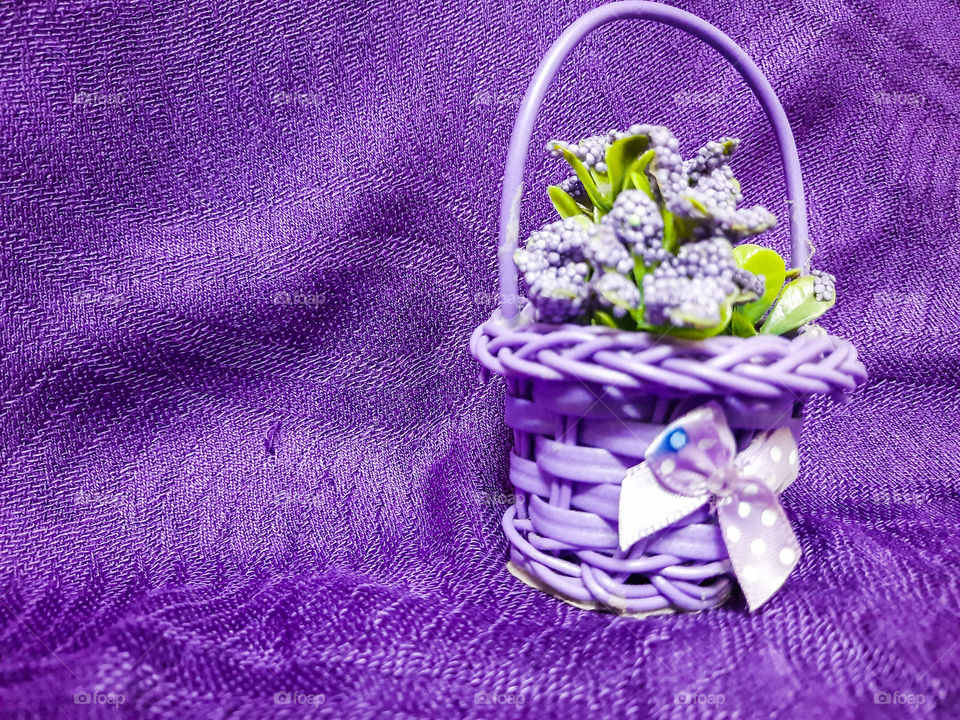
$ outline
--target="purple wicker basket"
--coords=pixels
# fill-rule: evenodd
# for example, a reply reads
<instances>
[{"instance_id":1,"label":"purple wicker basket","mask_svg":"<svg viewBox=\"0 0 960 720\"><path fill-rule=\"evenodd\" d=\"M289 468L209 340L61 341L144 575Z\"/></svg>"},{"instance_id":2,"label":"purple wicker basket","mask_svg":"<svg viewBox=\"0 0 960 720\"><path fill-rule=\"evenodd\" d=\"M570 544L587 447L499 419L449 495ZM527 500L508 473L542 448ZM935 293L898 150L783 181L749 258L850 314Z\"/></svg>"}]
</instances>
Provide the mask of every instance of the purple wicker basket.
<instances>
[{"instance_id":1,"label":"purple wicker basket","mask_svg":"<svg viewBox=\"0 0 960 720\"><path fill-rule=\"evenodd\" d=\"M659 21L688 32L712 46L734 64L758 98L773 126L784 166L791 227L792 266L808 270L807 222L797 150L785 113L767 80L748 56L728 36L691 14L653 2L627 1L600 6L569 26L546 54L528 88L511 137L501 206L499 255L501 308L474 332L471 349L486 371L506 377L505 421L514 430L514 448L510 456L510 477L517 498L502 519L511 547L509 569L527 583L577 606L637 615L660 611L697 611L718 606L728 598L735 583L713 505L707 505L623 552L618 544L618 508L621 482L627 469L641 462L646 448L670 421L712 400L722 407L740 450L758 433L786 427L799 437L803 400L814 394L844 395L867 378L851 343L821 332L807 332L792 338L764 335L747 338L720 336L701 341L686 341L598 326L552 325L532 322L516 296L517 271L512 258L517 245L522 175L532 130L539 107L562 62L588 33L611 20L634 18Z\"/></svg>"}]
</instances>

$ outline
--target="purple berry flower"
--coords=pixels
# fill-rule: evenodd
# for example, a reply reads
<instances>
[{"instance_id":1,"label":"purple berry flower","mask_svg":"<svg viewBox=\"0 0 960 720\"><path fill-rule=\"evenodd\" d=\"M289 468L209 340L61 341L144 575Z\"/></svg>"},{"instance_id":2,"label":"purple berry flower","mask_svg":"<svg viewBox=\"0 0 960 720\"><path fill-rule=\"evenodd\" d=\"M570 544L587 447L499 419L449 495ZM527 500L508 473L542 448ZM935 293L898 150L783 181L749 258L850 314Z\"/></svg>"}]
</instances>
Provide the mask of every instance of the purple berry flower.
<instances>
[{"instance_id":1,"label":"purple berry flower","mask_svg":"<svg viewBox=\"0 0 960 720\"><path fill-rule=\"evenodd\" d=\"M602 223L613 228L617 238L635 254L641 257L646 265L652 265L664 261L669 254L663 246L663 218L655 202L640 190L625 190L620 193L611 211L603 218Z\"/></svg>"},{"instance_id":2,"label":"purple berry flower","mask_svg":"<svg viewBox=\"0 0 960 720\"><path fill-rule=\"evenodd\" d=\"M614 316L619 318L625 316L629 310L636 310L639 306L641 301L640 290L630 277L614 272L608 272L601 275L593 284L593 288L600 306L609 309Z\"/></svg>"},{"instance_id":3,"label":"purple berry flower","mask_svg":"<svg viewBox=\"0 0 960 720\"><path fill-rule=\"evenodd\" d=\"M645 309L648 322L655 325L668 323L680 327L706 327L721 322L723 303L732 302L745 292L755 298L763 293L764 279L738 267L733 256L731 244L725 238L718 236L705 240L688 243L680 247L676 256L672 256L644 278L643 285Z\"/></svg>"},{"instance_id":4,"label":"purple berry flower","mask_svg":"<svg viewBox=\"0 0 960 720\"><path fill-rule=\"evenodd\" d=\"M612 227L606 224L593 225L590 231L585 249L585 257L598 271L602 270L625 274L631 271L634 266L634 261L626 247L621 243Z\"/></svg>"},{"instance_id":5,"label":"purple berry flower","mask_svg":"<svg viewBox=\"0 0 960 720\"><path fill-rule=\"evenodd\" d=\"M835 285L836 279L834 275L820 270L812 270L811 275L815 277L814 291L818 301L830 302L836 297L836 289Z\"/></svg>"}]
</instances>

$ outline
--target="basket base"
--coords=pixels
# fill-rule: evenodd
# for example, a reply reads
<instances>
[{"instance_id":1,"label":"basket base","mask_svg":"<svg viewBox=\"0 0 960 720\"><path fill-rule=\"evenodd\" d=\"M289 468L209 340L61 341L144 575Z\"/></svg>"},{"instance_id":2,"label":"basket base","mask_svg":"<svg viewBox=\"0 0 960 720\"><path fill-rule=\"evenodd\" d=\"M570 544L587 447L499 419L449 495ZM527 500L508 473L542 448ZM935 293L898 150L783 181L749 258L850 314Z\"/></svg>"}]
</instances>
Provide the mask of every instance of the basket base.
<instances>
[{"instance_id":1,"label":"basket base","mask_svg":"<svg viewBox=\"0 0 960 720\"><path fill-rule=\"evenodd\" d=\"M619 612L605 605L598 603L587 603L576 600L565 595L550 587L517 565L512 561L508 561L507 568L512 575L530 587L534 589L547 594L567 604L582 610L603 612L636 619L640 619L652 616L678 614L680 610L673 608L666 608L644 612Z\"/></svg>"}]
</instances>

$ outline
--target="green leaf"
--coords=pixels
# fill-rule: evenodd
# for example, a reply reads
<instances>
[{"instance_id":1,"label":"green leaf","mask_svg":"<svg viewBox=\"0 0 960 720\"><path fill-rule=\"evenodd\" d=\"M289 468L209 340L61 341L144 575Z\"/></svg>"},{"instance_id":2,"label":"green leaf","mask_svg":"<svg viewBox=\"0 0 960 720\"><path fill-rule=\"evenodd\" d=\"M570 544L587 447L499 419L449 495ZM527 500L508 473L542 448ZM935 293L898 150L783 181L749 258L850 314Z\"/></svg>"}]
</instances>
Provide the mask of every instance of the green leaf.
<instances>
[{"instance_id":1,"label":"green leaf","mask_svg":"<svg viewBox=\"0 0 960 720\"><path fill-rule=\"evenodd\" d=\"M671 252L675 254L682 241L688 241L693 239L697 228L704 224L696 219L671 214L664 210L663 213L665 228L664 237L664 246ZM668 215L670 216L671 234L668 245L667 233Z\"/></svg>"},{"instance_id":2,"label":"green leaf","mask_svg":"<svg viewBox=\"0 0 960 720\"><path fill-rule=\"evenodd\" d=\"M593 226L593 222L588 216L584 215L579 215L575 216L572 216L574 220L580 227L584 232L589 232Z\"/></svg>"},{"instance_id":3,"label":"green leaf","mask_svg":"<svg viewBox=\"0 0 960 720\"><path fill-rule=\"evenodd\" d=\"M637 330L644 331L652 331L653 327L647 324L645 318L645 312L642 303L639 308L628 311L634 322Z\"/></svg>"},{"instance_id":4,"label":"green leaf","mask_svg":"<svg viewBox=\"0 0 960 720\"><path fill-rule=\"evenodd\" d=\"M652 268L649 269L645 266L643 256L633 253L634 267L631 273L638 288L642 288L643 284L643 279L646 274L652 270Z\"/></svg>"},{"instance_id":5,"label":"green leaf","mask_svg":"<svg viewBox=\"0 0 960 720\"><path fill-rule=\"evenodd\" d=\"M604 212L610 211L610 205L598 189L596 182L593 175L587 167L572 153L568 150L562 150L563 156L570 165L581 182L587 195L594 207Z\"/></svg>"},{"instance_id":6,"label":"green leaf","mask_svg":"<svg viewBox=\"0 0 960 720\"><path fill-rule=\"evenodd\" d=\"M637 158L627 170L627 177L635 188L643 191L650 199L655 199L646 170L654 158L655 154L653 150L648 150L644 154ZM612 197L616 200L616 194Z\"/></svg>"},{"instance_id":7,"label":"green leaf","mask_svg":"<svg viewBox=\"0 0 960 720\"><path fill-rule=\"evenodd\" d=\"M760 320L778 296L785 280L786 272L785 263L783 259L776 251L753 244L741 244L733 248L734 258L738 266L756 275L763 275L765 280L765 291L760 298L738 308L738 312L755 324Z\"/></svg>"},{"instance_id":8,"label":"green leaf","mask_svg":"<svg viewBox=\"0 0 960 720\"><path fill-rule=\"evenodd\" d=\"M678 236L675 216L671 213L664 209L661 213L664 226L662 244L670 253L676 254L679 245L678 240Z\"/></svg>"},{"instance_id":9,"label":"green leaf","mask_svg":"<svg viewBox=\"0 0 960 720\"><path fill-rule=\"evenodd\" d=\"M596 325L601 325L614 328L621 330L635 331L639 328L631 313L627 313L622 317L618 318L603 310L596 310L591 320L591 324Z\"/></svg>"},{"instance_id":10,"label":"green leaf","mask_svg":"<svg viewBox=\"0 0 960 720\"><path fill-rule=\"evenodd\" d=\"M628 180L624 187L626 189L630 187L643 191L646 195L652 199L655 199L648 179L645 172L639 171L629 173Z\"/></svg>"},{"instance_id":11,"label":"green leaf","mask_svg":"<svg viewBox=\"0 0 960 720\"><path fill-rule=\"evenodd\" d=\"M785 285L778 300L771 310L760 330L763 334L781 335L791 331L819 317L835 304L835 296L829 301L817 300L814 289L816 278L807 274Z\"/></svg>"},{"instance_id":12,"label":"green leaf","mask_svg":"<svg viewBox=\"0 0 960 720\"><path fill-rule=\"evenodd\" d=\"M731 330L734 335L740 337L751 337L758 334L755 325L754 321L744 314L740 308L735 308L732 315L731 322Z\"/></svg>"},{"instance_id":13,"label":"green leaf","mask_svg":"<svg viewBox=\"0 0 960 720\"><path fill-rule=\"evenodd\" d=\"M575 217L584 214L585 210L576 202L574 198L559 186L556 185L548 187L548 192L550 199L561 218Z\"/></svg>"},{"instance_id":14,"label":"green leaf","mask_svg":"<svg viewBox=\"0 0 960 720\"><path fill-rule=\"evenodd\" d=\"M594 179L598 191L604 198L610 198L611 194L611 185L608 173L600 173L592 169L591 173ZM612 206L612 199L609 204Z\"/></svg>"},{"instance_id":15,"label":"green leaf","mask_svg":"<svg viewBox=\"0 0 960 720\"><path fill-rule=\"evenodd\" d=\"M733 314L732 303L728 300L720 307L721 315L719 323L708 325L702 324L699 318L679 316L676 312L672 318L675 324L650 328L648 332L686 339L701 340L721 334L729 326Z\"/></svg>"},{"instance_id":16,"label":"green leaf","mask_svg":"<svg viewBox=\"0 0 960 720\"><path fill-rule=\"evenodd\" d=\"M633 319L638 329L645 330L651 328L645 321L645 308L642 291L643 285L643 277L653 269L645 266L642 256L634 253L632 255L634 262L634 267L628 276L633 278L635 284L640 290L640 301L638 307L633 309L627 309Z\"/></svg>"},{"instance_id":17,"label":"green leaf","mask_svg":"<svg viewBox=\"0 0 960 720\"><path fill-rule=\"evenodd\" d=\"M679 331L694 331L698 333L707 333L702 335L698 334L696 338L709 337L721 333L731 321L732 311L732 301L728 298L720 307L720 321L716 324L704 324L700 318L682 315L677 309L668 310L668 315ZM688 335L677 335L683 337L688 337Z\"/></svg>"},{"instance_id":18,"label":"green leaf","mask_svg":"<svg viewBox=\"0 0 960 720\"><path fill-rule=\"evenodd\" d=\"M711 213L709 209L704 205L695 197L689 197L688 199L692 207L702 214L704 218L711 217Z\"/></svg>"},{"instance_id":19,"label":"green leaf","mask_svg":"<svg viewBox=\"0 0 960 720\"><path fill-rule=\"evenodd\" d=\"M616 321L609 313L598 309L594 314L594 324L599 325L603 325L614 328L618 328Z\"/></svg>"},{"instance_id":20,"label":"green leaf","mask_svg":"<svg viewBox=\"0 0 960 720\"><path fill-rule=\"evenodd\" d=\"M632 171L637 159L647 151L650 145L650 138L645 135L632 135L617 140L607 148L605 159L610 186L609 198L613 201L623 188L625 181Z\"/></svg>"}]
</instances>

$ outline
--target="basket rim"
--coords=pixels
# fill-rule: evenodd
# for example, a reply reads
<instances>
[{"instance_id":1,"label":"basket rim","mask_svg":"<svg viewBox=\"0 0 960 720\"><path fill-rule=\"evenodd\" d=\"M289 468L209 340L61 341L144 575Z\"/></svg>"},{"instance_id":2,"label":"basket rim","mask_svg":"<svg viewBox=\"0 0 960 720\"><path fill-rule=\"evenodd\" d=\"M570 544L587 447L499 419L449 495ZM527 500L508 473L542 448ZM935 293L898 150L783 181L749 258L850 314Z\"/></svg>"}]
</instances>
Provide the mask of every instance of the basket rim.
<instances>
[{"instance_id":1,"label":"basket rim","mask_svg":"<svg viewBox=\"0 0 960 720\"><path fill-rule=\"evenodd\" d=\"M836 395L850 392L866 380L867 373L852 344L813 325L795 338L762 334L753 337L717 336L700 341L592 325L538 323L522 315L507 320L499 309L473 332L470 349L486 371L512 379L588 382L628 389L728 395L774 399L789 396L801 399L816 394Z\"/></svg>"}]
</instances>

